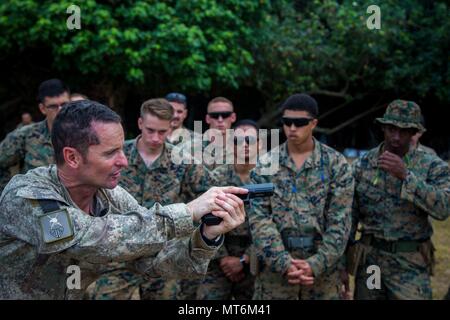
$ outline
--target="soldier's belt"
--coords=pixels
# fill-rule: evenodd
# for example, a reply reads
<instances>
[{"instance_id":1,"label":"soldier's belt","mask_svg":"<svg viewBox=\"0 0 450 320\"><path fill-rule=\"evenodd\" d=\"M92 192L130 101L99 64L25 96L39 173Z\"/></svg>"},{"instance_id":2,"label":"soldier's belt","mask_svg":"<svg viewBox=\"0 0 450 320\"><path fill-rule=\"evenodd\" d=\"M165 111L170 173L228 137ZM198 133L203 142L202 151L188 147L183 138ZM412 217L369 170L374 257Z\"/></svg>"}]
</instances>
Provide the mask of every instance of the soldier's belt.
<instances>
[{"instance_id":1,"label":"soldier's belt","mask_svg":"<svg viewBox=\"0 0 450 320\"><path fill-rule=\"evenodd\" d=\"M304 249L314 247L314 237L287 237L285 245L286 246L288 250L300 249Z\"/></svg>"},{"instance_id":2,"label":"soldier's belt","mask_svg":"<svg viewBox=\"0 0 450 320\"><path fill-rule=\"evenodd\" d=\"M363 238L365 239L370 238L369 241L362 241L367 244L377 249L391 253L400 253L415 252L419 252L421 244L430 239L420 240L402 240L390 241L378 238L376 238L371 235L364 235Z\"/></svg>"},{"instance_id":3,"label":"soldier's belt","mask_svg":"<svg viewBox=\"0 0 450 320\"><path fill-rule=\"evenodd\" d=\"M227 235L225 239L225 244L228 245L235 245L241 247L247 247L251 242L250 237L244 236L229 236Z\"/></svg>"}]
</instances>

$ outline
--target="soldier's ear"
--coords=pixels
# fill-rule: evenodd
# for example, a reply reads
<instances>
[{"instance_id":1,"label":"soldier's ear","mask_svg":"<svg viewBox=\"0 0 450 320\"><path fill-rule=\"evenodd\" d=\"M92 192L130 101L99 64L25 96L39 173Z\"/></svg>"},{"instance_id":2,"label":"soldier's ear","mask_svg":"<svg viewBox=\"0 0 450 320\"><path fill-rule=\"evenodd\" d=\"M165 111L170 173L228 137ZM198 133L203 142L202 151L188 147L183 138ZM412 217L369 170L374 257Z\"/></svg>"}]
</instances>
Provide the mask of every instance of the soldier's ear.
<instances>
[{"instance_id":1,"label":"soldier's ear","mask_svg":"<svg viewBox=\"0 0 450 320\"><path fill-rule=\"evenodd\" d=\"M138 127L141 131L143 127L142 128L143 121L141 117L139 117L138 120Z\"/></svg>"},{"instance_id":2,"label":"soldier's ear","mask_svg":"<svg viewBox=\"0 0 450 320\"><path fill-rule=\"evenodd\" d=\"M205 118L206 123L209 125L211 124L211 117L207 114Z\"/></svg>"},{"instance_id":3,"label":"soldier's ear","mask_svg":"<svg viewBox=\"0 0 450 320\"><path fill-rule=\"evenodd\" d=\"M231 116L231 123L234 123L236 120L236 114L234 111Z\"/></svg>"},{"instance_id":4,"label":"soldier's ear","mask_svg":"<svg viewBox=\"0 0 450 320\"><path fill-rule=\"evenodd\" d=\"M40 112L44 115L46 115L46 109L43 103L39 103L38 107L39 107Z\"/></svg>"},{"instance_id":5,"label":"soldier's ear","mask_svg":"<svg viewBox=\"0 0 450 320\"><path fill-rule=\"evenodd\" d=\"M80 152L76 149L72 147L64 147L63 150L63 155L66 165L74 169L77 169L83 162L83 157Z\"/></svg>"}]
</instances>

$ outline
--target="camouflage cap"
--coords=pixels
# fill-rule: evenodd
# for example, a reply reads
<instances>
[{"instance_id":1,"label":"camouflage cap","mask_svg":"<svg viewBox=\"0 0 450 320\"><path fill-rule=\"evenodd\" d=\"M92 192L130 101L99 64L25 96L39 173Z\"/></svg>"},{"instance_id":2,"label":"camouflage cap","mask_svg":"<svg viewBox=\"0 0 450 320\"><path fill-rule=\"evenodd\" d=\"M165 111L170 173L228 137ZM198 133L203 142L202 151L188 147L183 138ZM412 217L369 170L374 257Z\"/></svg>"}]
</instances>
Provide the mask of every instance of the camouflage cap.
<instances>
[{"instance_id":1,"label":"camouflage cap","mask_svg":"<svg viewBox=\"0 0 450 320\"><path fill-rule=\"evenodd\" d=\"M421 122L421 112L420 108L416 103L412 101L399 100L395 100L389 104L382 119L377 117L375 121L384 124L390 124L402 128L413 128L417 129L422 132L427 131L424 127Z\"/></svg>"}]
</instances>

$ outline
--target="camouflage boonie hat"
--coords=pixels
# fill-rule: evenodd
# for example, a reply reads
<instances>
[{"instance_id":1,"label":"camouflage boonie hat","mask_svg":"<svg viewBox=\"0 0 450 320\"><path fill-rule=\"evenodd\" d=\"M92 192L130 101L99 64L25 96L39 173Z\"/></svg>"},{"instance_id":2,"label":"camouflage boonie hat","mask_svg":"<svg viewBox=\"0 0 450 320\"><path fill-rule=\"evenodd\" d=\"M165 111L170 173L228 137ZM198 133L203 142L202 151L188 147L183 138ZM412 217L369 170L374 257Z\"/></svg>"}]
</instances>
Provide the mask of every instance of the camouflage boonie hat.
<instances>
[{"instance_id":1,"label":"camouflage boonie hat","mask_svg":"<svg viewBox=\"0 0 450 320\"><path fill-rule=\"evenodd\" d=\"M388 124L393 125L397 127L404 128L413 128L417 129L422 132L425 132L426 130L421 122L421 111L419 106L415 102L402 100L395 100L389 104L384 114L383 118L376 118L376 122L383 124Z\"/></svg>"}]
</instances>

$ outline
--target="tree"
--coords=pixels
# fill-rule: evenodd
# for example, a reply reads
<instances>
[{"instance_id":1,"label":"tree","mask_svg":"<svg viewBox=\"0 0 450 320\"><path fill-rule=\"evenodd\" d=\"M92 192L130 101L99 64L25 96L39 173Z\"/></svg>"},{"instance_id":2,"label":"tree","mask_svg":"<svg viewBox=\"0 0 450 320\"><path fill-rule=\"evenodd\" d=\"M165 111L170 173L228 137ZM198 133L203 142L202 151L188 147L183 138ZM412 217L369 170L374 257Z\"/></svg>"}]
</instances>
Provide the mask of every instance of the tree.
<instances>
[{"instance_id":1,"label":"tree","mask_svg":"<svg viewBox=\"0 0 450 320\"><path fill-rule=\"evenodd\" d=\"M448 15L448 5L443 0L434 2L413 0L397 1L384 1L380 3L382 26L380 30L369 30L366 26L366 21L369 16L366 12L367 7L374 3L366 1L326 1L281 1L277 7L272 7L272 11L258 38L261 42L254 51L255 62L253 72L255 83L265 95L269 102L265 124L273 123L272 118L276 114L275 105L294 92L308 92L315 95L332 97L338 110L358 100L374 94L381 97L386 92L400 97L424 98L434 94L444 104L450 102L448 59L449 41L448 30L450 26Z\"/></svg>"},{"instance_id":2,"label":"tree","mask_svg":"<svg viewBox=\"0 0 450 320\"><path fill-rule=\"evenodd\" d=\"M65 24L69 16L66 11L69 4L65 1L10 0L0 4L0 28L3 34L0 39L1 63L5 65L17 62L35 49L52 57L45 67L58 72L76 82L88 81L107 94L111 106L117 105L117 101L130 86L147 86L155 93L170 87L180 90L206 92L222 86L237 88L243 78L249 76L253 59L249 49L255 41L255 33L269 8L267 1L224 1L206 0L184 1L104 1L86 0L79 4L81 12L81 30L69 30Z\"/></svg>"},{"instance_id":3,"label":"tree","mask_svg":"<svg viewBox=\"0 0 450 320\"><path fill-rule=\"evenodd\" d=\"M14 77L0 79L0 99L13 101L18 97L32 97L39 82L51 76L59 76L71 84L92 89L92 98L103 100L116 109L124 107L128 92L135 89L145 90L146 96L159 96L170 90L181 90L191 94L217 95L230 88L235 89L243 86L256 87L265 96L267 108L265 115L266 124L271 124L276 105L291 93L299 91L330 98L337 111L376 95L384 103L384 96L407 97L413 99L431 98L444 105L450 102L448 57L450 20L447 1L409 0L398 1L387 0L380 3L382 25L380 30L369 30L365 24L370 15L366 11L373 1L328 0L276 0L227 0L158 1L152 0L85 0L79 4L81 12L81 30L69 30L66 25L68 3L64 1L9 0L0 3L0 66L5 73ZM360 102L359 108L368 107ZM11 105L8 101L3 106Z\"/></svg>"}]
</instances>

